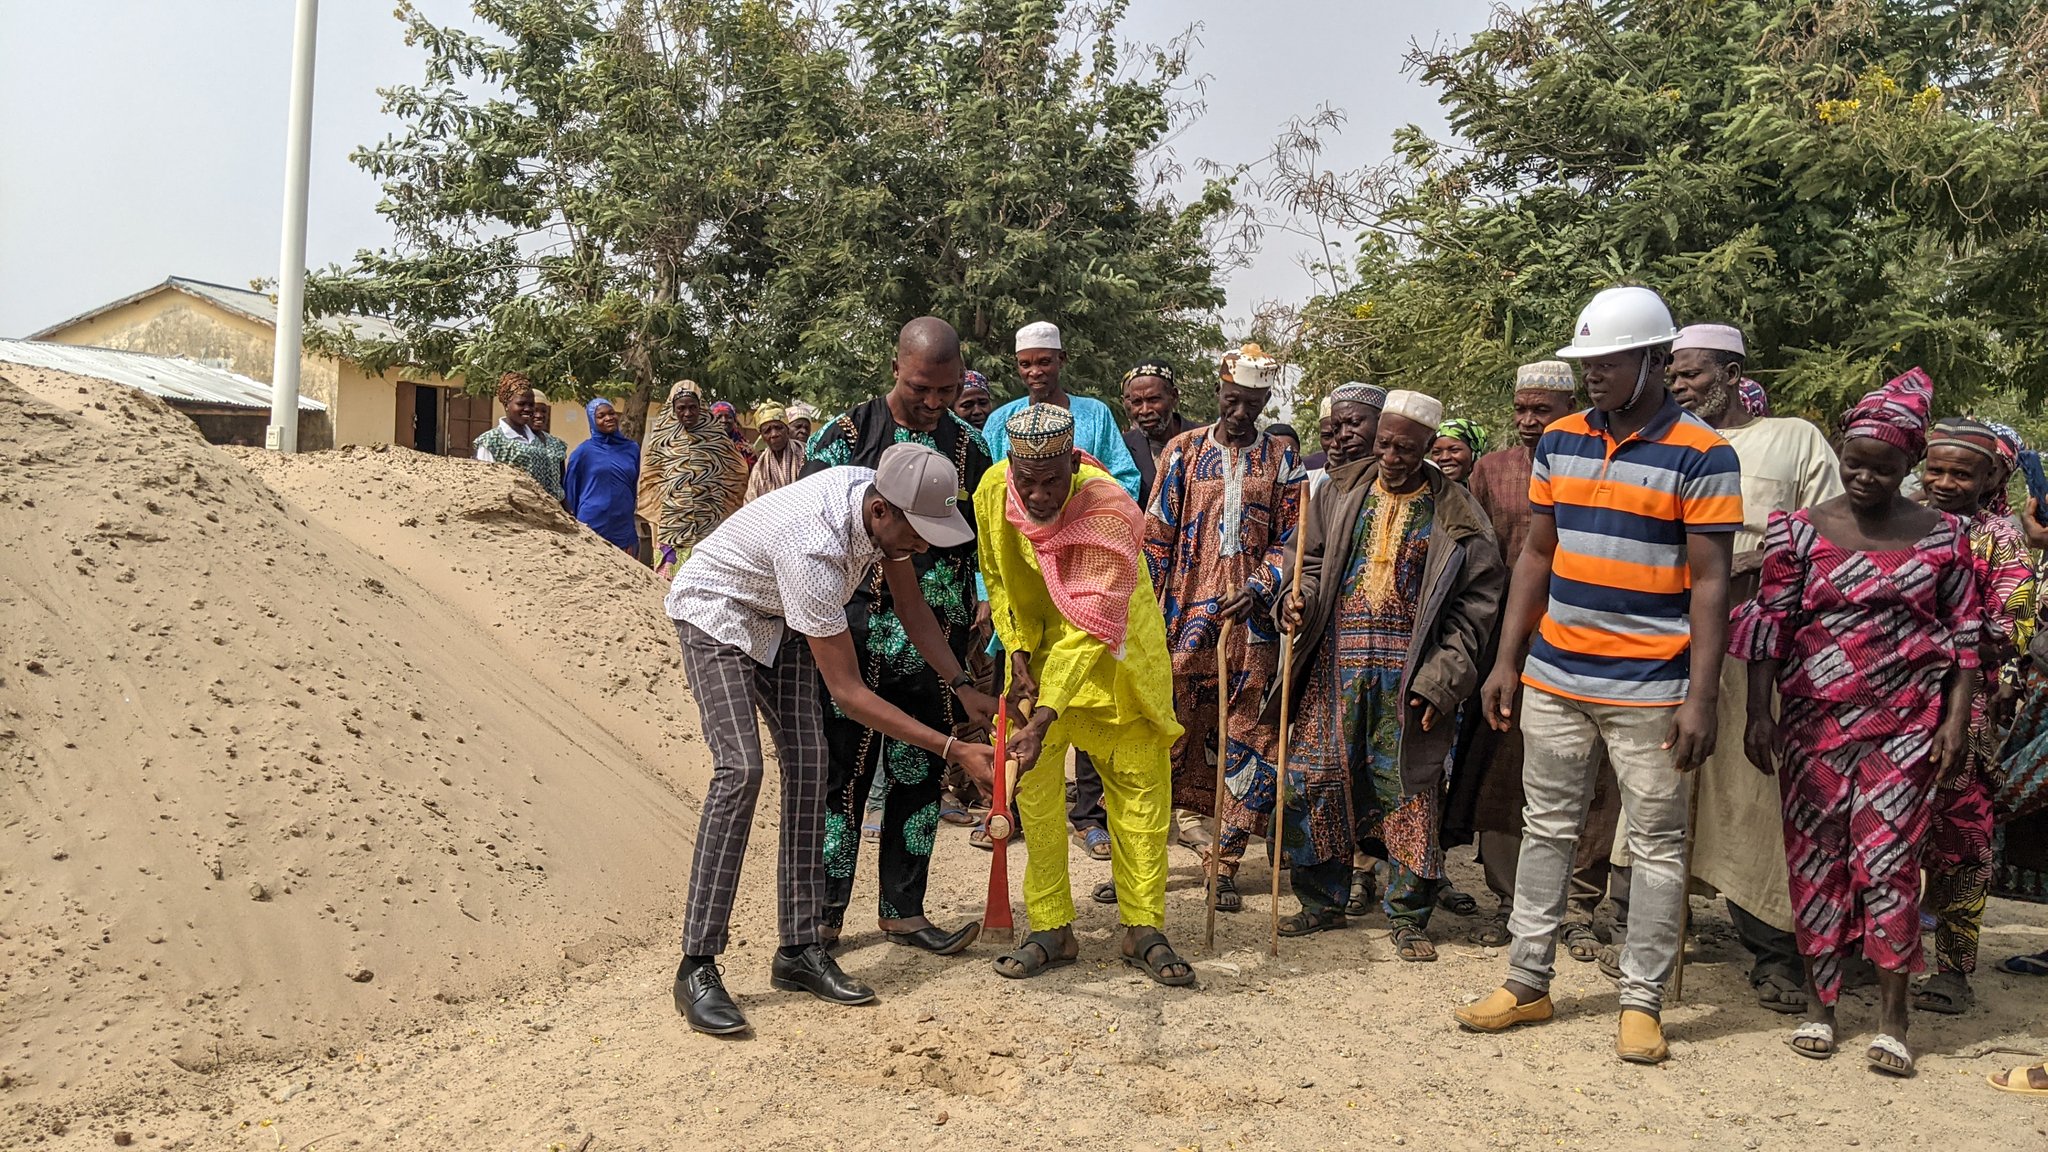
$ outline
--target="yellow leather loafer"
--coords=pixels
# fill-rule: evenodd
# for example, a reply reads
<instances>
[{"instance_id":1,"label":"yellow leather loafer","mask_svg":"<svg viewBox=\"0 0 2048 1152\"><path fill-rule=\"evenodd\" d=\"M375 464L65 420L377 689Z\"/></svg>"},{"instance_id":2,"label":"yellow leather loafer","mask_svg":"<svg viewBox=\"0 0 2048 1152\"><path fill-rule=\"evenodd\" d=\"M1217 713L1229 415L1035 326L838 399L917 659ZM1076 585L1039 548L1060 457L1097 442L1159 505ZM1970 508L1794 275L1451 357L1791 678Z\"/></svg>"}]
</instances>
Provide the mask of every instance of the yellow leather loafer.
<instances>
[{"instance_id":1,"label":"yellow leather loafer","mask_svg":"<svg viewBox=\"0 0 2048 1152\"><path fill-rule=\"evenodd\" d=\"M1649 1013L1633 1009L1624 1009L1620 1015L1616 1052L1622 1061L1638 1064L1653 1065L1663 1063L1669 1057L1669 1048L1664 1039L1659 1018Z\"/></svg>"},{"instance_id":2,"label":"yellow leather loafer","mask_svg":"<svg viewBox=\"0 0 2048 1152\"><path fill-rule=\"evenodd\" d=\"M1516 1025L1549 1020L1554 1014L1553 1002L1548 993L1526 1004L1518 1004L1514 993L1501 987L1481 1000L1456 1009L1453 1015L1459 1024L1469 1030L1488 1033L1499 1032Z\"/></svg>"}]
</instances>

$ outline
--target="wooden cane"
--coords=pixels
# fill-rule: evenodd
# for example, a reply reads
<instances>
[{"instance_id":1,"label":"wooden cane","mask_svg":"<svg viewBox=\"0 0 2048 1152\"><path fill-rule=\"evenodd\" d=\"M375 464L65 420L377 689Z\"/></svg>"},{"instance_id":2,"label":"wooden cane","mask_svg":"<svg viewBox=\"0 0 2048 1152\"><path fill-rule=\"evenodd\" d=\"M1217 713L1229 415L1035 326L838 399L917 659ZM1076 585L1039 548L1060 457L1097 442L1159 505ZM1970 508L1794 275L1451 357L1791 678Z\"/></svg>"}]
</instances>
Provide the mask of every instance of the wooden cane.
<instances>
[{"instance_id":1,"label":"wooden cane","mask_svg":"<svg viewBox=\"0 0 2048 1152\"><path fill-rule=\"evenodd\" d=\"M1271 883L1271 924L1270 955L1278 957L1280 890L1280 878L1283 864L1285 803L1290 756L1290 730L1292 659L1295 637L1300 620L1283 637L1280 655L1281 675L1280 713L1278 731L1280 750L1275 789L1275 799L1269 832L1274 854ZM1291 594L1299 598L1301 575L1310 504L1304 499L1300 503L1301 513L1297 521ZM1301 609L1305 613L1307 606L1304 600Z\"/></svg>"},{"instance_id":2,"label":"wooden cane","mask_svg":"<svg viewBox=\"0 0 2048 1152\"><path fill-rule=\"evenodd\" d=\"M1217 891L1220 872L1221 809L1225 786L1228 720L1230 707L1230 688L1228 672L1227 644L1232 624L1226 618L1218 629L1217 656L1219 691L1218 710L1217 759L1211 841L1207 866L1207 912L1204 947L1213 951L1217 906Z\"/></svg>"},{"instance_id":3,"label":"wooden cane","mask_svg":"<svg viewBox=\"0 0 2048 1152\"><path fill-rule=\"evenodd\" d=\"M1698 778L1703 766L1696 766L1688 775L1686 786L1689 793L1689 800L1682 869L1681 902L1678 921L1678 948L1673 973L1667 987L1665 1000L1671 1004L1683 1003L1683 980L1689 928L1690 898L1694 846L1697 826Z\"/></svg>"}]
</instances>

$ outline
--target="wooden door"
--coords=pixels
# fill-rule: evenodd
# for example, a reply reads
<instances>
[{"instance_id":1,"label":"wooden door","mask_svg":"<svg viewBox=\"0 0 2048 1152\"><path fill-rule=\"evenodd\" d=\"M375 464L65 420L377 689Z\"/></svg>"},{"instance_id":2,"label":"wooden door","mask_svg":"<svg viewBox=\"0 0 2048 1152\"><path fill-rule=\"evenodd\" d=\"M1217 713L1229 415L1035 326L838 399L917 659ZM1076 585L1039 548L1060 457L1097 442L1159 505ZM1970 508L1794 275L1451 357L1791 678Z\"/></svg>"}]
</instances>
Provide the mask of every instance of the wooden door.
<instances>
[{"instance_id":1,"label":"wooden door","mask_svg":"<svg viewBox=\"0 0 2048 1152\"><path fill-rule=\"evenodd\" d=\"M474 439L496 425L492 397L458 393L450 389L447 398L445 417L446 436L444 453L451 456L474 456Z\"/></svg>"},{"instance_id":2,"label":"wooden door","mask_svg":"<svg viewBox=\"0 0 2048 1152\"><path fill-rule=\"evenodd\" d=\"M392 440L394 445L418 448L416 420L418 386L411 382L398 381L395 391L395 418Z\"/></svg>"}]
</instances>

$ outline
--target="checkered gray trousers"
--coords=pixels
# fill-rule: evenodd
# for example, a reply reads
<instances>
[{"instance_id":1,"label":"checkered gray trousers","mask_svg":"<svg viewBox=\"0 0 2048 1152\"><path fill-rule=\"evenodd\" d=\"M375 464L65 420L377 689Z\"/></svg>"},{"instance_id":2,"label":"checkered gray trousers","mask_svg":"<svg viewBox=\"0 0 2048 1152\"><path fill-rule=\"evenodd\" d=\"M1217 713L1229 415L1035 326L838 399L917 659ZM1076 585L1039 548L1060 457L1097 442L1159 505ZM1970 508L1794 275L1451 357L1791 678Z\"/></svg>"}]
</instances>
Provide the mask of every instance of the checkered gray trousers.
<instances>
[{"instance_id":1,"label":"checkered gray trousers","mask_svg":"<svg viewBox=\"0 0 2048 1152\"><path fill-rule=\"evenodd\" d=\"M688 681L699 707L704 735L713 758L713 773L704 801L689 883L683 934L684 955L718 955L728 947L728 927L764 770L756 711L765 719L775 744L782 774L778 896L779 940L786 947L818 942L826 879L823 856L829 758L822 724L823 688L806 639L786 629L772 668L762 666L738 648L720 643L688 622L676 621Z\"/></svg>"}]
</instances>

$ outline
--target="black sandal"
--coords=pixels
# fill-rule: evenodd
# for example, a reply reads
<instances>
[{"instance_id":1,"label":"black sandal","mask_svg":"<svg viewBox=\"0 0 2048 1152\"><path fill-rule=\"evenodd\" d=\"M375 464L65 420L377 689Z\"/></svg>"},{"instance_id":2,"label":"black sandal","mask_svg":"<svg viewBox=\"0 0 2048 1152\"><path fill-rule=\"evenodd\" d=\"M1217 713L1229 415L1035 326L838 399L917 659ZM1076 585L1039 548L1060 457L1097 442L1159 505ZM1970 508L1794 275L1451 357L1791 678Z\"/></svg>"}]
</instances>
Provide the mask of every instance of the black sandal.
<instances>
[{"instance_id":1,"label":"black sandal","mask_svg":"<svg viewBox=\"0 0 2048 1152\"><path fill-rule=\"evenodd\" d=\"M1438 897L1438 906L1455 915L1468 916L1475 914L1478 907L1476 899L1471 895L1458 890L1446 883Z\"/></svg>"},{"instance_id":2,"label":"black sandal","mask_svg":"<svg viewBox=\"0 0 2048 1152\"><path fill-rule=\"evenodd\" d=\"M1161 932L1154 930L1143 934L1134 941L1135 953L1122 954L1124 964L1143 970L1156 983L1171 987L1186 987L1195 983L1195 974L1191 966L1175 953L1167 939ZM1168 975L1165 970L1176 965L1183 970L1177 975ZM1152 956L1162 948L1166 954L1155 963Z\"/></svg>"},{"instance_id":3,"label":"black sandal","mask_svg":"<svg viewBox=\"0 0 2048 1152\"><path fill-rule=\"evenodd\" d=\"M1395 945L1400 959L1410 962L1434 962L1439 957L1430 938L1424 930L1412 924L1400 924L1392 929L1392 941Z\"/></svg>"},{"instance_id":4,"label":"black sandal","mask_svg":"<svg viewBox=\"0 0 2048 1152\"><path fill-rule=\"evenodd\" d=\"M1058 951L1061 941L1058 933L1047 931L1029 933L1017 948L996 958L994 966L999 975L1011 979L1024 979L1036 976L1051 969L1074 964L1077 960L1078 944L1076 955L1064 955ZM1005 967L1005 960L1015 967Z\"/></svg>"},{"instance_id":5,"label":"black sandal","mask_svg":"<svg viewBox=\"0 0 2048 1152\"><path fill-rule=\"evenodd\" d=\"M1345 915L1362 916L1369 914L1377 900L1375 877L1372 868L1356 869L1352 871L1349 896L1343 910Z\"/></svg>"},{"instance_id":6,"label":"black sandal","mask_svg":"<svg viewBox=\"0 0 2048 1152\"><path fill-rule=\"evenodd\" d=\"M1581 962L1597 962L1601 956L1602 944L1592 926L1583 922L1570 922L1563 926L1561 940L1572 959Z\"/></svg>"},{"instance_id":7,"label":"black sandal","mask_svg":"<svg viewBox=\"0 0 2048 1152\"><path fill-rule=\"evenodd\" d=\"M1219 875L1216 882L1215 907L1218 912L1233 913L1241 911L1243 906L1242 899L1231 874L1225 873Z\"/></svg>"},{"instance_id":8,"label":"black sandal","mask_svg":"<svg viewBox=\"0 0 2048 1152\"><path fill-rule=\"evenodd\" d=\"M1347 928L1347 917L1343 912L1328 910L1319 913L1304 909L1281 921L1277 930L1281 936L1294 937L1303 936L1324 931Z\"/></svg>"},{"instance_id":9,"label":"black sandal","mask_svg":"<svg viewBox=\"0 0 2048 1152\"><path fill-rule=\"evenodd\" d=\"M1114 905L1118 903L1118 896L1114 881L1099 882L1091 891L1090 896L1094 902L1107 905Z\"/></svg>"}]
</instances>

